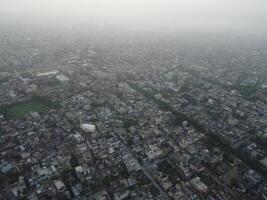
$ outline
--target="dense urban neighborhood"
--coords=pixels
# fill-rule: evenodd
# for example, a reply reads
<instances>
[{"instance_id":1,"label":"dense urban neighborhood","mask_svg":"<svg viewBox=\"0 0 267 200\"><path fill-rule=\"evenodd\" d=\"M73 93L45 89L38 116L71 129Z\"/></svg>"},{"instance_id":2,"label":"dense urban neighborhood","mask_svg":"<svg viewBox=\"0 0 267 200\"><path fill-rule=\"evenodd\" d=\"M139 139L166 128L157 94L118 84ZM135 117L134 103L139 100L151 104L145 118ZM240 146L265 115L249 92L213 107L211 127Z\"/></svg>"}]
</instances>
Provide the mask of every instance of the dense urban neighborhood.
<instances>
[{"instance_id":1,"label":"dense urban neighborhood","mask_svg":"<svg viewBox=\"0 0 267 200\"><path fill-rule=\"evenodd\" d=\"M169 37L156 40L152 37L146 38L120 38L120 42L109 38L105 40L90 39L78 40L39 33L15 32L10 28L0 36L0 199L43 200L47 199L104 200L122 200L126 199L141 200L267 200L267 47L264 43L247 41L242 38L223 38L183 35L179 39Z\"/></svg>"}]
</instances>

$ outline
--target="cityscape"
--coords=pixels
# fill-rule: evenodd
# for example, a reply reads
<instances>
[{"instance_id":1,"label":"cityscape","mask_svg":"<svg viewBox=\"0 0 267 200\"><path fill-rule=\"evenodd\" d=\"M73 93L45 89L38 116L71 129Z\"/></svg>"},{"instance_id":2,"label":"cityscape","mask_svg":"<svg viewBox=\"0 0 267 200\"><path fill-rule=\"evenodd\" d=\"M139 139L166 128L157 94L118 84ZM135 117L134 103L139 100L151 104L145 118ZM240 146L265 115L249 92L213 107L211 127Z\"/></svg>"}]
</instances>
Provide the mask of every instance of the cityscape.
<instances>
[{"instance_id":1,"label":"cityscape","mask_svg":"<svg viewBox=\"0 0 267 200\"><path fill-rule=\"evenodd\" d=\"M100 33L96 33L80 28L73 30L65 29L64 33L57 29L48 32L48 27L44 26L12 25L8 23L2 23L0 35L0 200L55 200L59 199L92 200L267 200L267 37L203 33L187 33L182 31L178 34L146 34L134 33L130 34Z\"/></svg>"}]
</instances>

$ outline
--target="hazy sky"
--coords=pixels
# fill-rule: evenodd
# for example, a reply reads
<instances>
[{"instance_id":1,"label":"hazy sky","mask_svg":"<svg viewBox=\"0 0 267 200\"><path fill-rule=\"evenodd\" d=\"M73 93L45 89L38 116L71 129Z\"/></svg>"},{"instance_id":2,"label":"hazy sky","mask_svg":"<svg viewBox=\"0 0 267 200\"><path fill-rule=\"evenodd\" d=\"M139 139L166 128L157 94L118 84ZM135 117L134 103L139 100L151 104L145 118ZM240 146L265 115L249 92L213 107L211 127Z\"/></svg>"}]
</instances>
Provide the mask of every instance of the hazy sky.
<instances>
[{"instance_id":1,"label":"hazy sky","mask_svg":"<svg viewBox=\"0 0 267 200\"><path fill-rule=\"evenodd\" d=\"M262 32L267 30L266 24L267 20L267 0L0 0L0 14L8 16L15 16L21 20L31 17L32 20L41 19L48 22L69 23L81 23L96 24L100 26L111 26L131 29L148 28L159 30L193 29L200 30L221 30L230 31L234 30L245 31L255 31Z\"/></svg>"}]
</instances>

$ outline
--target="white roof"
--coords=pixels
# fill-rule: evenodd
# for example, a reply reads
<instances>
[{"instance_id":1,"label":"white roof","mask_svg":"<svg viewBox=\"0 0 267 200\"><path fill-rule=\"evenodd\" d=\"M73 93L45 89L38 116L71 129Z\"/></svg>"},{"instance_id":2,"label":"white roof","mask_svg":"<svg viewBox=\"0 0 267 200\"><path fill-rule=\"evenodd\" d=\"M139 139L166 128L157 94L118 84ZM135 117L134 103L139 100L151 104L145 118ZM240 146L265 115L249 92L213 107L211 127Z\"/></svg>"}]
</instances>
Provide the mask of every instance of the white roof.
<instances>
[{"instance_id":1,"label":"white roof","mask_svg":"<svg viewBox=\"0 0 267 200\"><path fill-rule=\"evenodd\" d=\"M56 78L60 81L69 81L69 78L64 75L57 75Z\"/></svg>"},{"instance_id":2,"label":"white roof","mask_svg":"<svg viewBox=\"0 0 267 200\"><path fill-rule=\"evenodd\" d=\"M65 187L65 185L62 181L58 180L59 181L55 181L54 183L57 190L59 190L64 187Z\"/></svg>"},{"instance_id":3,"label":"white roof","mask_svg":"<svg viewBox=\"0 0 267 200\"><path fill-rule=\"evenodd\" d=\"M81 126L80 126L82 130L84 130L86 132L92 132L90 133L95 132L96 127L94 126L96 125L90 124L81 124Z\"/></svg>"},{"instance_id":4,"label":"white roof","mask_svg":"<svg viewBox=\"0 0 267 200\"><path fill-rule=\"evenodd\" d=\"M50 71L36 74L38 75L36 76L44 76L55 75L59 72L56 70L54 71Z\"/></svg>"},{"instance_id":5,"label":"white roof","mask_svg":"<svg viewBox=\"0 0 267 200\"><path fill-rule=\"evenodd\" d=\"M82 166L77 166L76 168L75 166L75 171L78 173L82 173L83 171L83 170Z\"/></svg>"}]
</instances>

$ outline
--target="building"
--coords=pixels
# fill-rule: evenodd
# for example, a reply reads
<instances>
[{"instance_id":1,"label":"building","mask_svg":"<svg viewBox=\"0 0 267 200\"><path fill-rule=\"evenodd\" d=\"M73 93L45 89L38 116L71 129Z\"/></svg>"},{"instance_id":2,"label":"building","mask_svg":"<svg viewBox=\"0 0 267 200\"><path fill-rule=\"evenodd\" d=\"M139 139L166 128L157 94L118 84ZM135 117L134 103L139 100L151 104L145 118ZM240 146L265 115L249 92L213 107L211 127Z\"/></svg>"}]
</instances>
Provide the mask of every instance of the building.
<instances>
[{"instance_id":1,"label":"building","mask_svg":"<svg viewBox=\"0 0 267 200\"><path fill-rule=\"evenodd\" d=\"M96 129L95 125L91 124L81 124L81 126L80 126L82 130L88 133L94 133Z\"/></svg>"},{"instance_id":2,"label":"building","mask_svg":"<svg viewBox=\"0 0 267 200\"><path fill-rule=\"evenodd\" d=\"M208 188L205 183L202 182L199 177L194 177L196 178L193 178L190 182L193 187L199 192L203 193L207 191Z\"/></svg>"},{"instance_id":3,"label":"building","mask_svg":"<svg viewBox=\"0 0 267 200\"><path fill-rule=\"evenodd\" d=\"M69 87L70 79L64 75L58 75L57 74L56 79L60 82L61 88L68 88Z\"/></svg>"}]
</instances>

